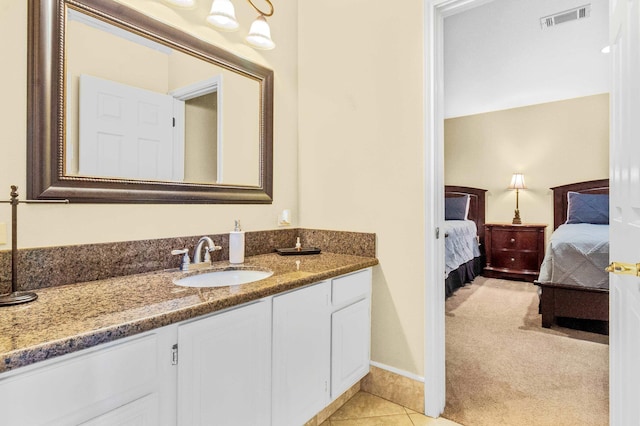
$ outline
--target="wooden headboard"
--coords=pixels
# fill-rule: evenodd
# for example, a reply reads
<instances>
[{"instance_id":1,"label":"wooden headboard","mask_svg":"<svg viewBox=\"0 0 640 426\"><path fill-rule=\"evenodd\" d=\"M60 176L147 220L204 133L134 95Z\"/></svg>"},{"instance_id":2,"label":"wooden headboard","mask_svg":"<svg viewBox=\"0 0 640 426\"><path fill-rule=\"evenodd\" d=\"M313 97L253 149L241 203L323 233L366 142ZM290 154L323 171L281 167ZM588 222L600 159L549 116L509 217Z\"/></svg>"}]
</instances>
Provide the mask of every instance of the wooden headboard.
<instances>
[{"instance_id":1,"label":"wooden headboard","mask_svg":"<svg viewBox=\"0 0 640 426\"><path fill-rule=\"evenodd\" d=\"M567 211L568 205L567 192L573 192L599 194L609 194L609 179L600 179L602 180L597 180L574 183L551 188L554 198L554 230L567 221Z\"/></svg>"},{"instance_id":2,"label":"wooden headboard","mask_svg":"<svg viewBox=\"0 0 640 426\"><path fill-rule=\"evenodd\" d=\"M459 186L445 186L445 198L458 197L466 195L470 195L470 202L469 206L468 219L474 221L476 224L481 245L484 245L484 234L485 216L486 212L485 208L485 194L487 190L475 188Z\"/></svg>"}]
</instances>

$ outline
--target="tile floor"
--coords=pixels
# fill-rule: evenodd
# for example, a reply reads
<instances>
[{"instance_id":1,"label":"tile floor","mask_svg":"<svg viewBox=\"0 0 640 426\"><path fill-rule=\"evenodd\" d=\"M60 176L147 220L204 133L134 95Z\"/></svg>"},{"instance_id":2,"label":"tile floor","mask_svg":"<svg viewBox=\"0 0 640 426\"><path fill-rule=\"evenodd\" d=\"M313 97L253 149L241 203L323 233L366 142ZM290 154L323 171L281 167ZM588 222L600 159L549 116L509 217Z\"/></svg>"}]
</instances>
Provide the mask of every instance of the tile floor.
<instances>
[{"instance_id":1,"label":"tile floor","mask_svg":"<svg viewBox=\"0 0 640 426\"><path fill-rule=\"evenodd\" d=\"M368 393L360 391L339 409L327 420L319 426L462 426L457 423L442 418L436 419L432 419L414 411Z\"/></svg>"}]
</instances>

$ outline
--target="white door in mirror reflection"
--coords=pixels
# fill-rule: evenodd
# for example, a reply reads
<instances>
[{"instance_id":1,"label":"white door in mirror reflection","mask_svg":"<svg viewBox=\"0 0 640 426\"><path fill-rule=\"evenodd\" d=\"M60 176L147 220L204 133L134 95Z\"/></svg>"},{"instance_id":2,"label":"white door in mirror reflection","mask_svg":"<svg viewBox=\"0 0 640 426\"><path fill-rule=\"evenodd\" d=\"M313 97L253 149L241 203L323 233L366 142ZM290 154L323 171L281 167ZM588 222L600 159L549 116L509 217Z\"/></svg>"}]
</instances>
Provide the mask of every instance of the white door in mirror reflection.
<instances>
[{"instance_id":1,"label":"white door in mirror reflection","mask_svg":"<svg viewBox=\"0 0 640 426\"><path fill-rule=\"evenodd\" d=\"M182 181L184 177L184 138L173 141L173 120L174 97L86 75L81 75L79 91L79 171L80 175L152 180L175 180Z\"/></svg>"}]
</instances>

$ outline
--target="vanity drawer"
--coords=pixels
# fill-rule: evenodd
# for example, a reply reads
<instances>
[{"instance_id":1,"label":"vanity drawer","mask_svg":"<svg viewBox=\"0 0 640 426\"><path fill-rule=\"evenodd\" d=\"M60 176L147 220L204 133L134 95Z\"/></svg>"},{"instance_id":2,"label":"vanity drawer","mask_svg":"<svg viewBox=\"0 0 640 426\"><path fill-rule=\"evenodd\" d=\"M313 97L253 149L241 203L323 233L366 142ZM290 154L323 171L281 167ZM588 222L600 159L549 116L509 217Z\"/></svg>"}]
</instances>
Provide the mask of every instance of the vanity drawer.
<instances>
[{"instance_id":1,"label":"vanity drawer","mask_svg":"<svg viewBox=\"0 0 640 426\"><path fill-rule=\"evenodd\" d=\"M334 309L349 303L365 298L371 293L372 273L371 267L363 270L339 277L332 280L332 302Z\"/></svg>"}]
</instances>

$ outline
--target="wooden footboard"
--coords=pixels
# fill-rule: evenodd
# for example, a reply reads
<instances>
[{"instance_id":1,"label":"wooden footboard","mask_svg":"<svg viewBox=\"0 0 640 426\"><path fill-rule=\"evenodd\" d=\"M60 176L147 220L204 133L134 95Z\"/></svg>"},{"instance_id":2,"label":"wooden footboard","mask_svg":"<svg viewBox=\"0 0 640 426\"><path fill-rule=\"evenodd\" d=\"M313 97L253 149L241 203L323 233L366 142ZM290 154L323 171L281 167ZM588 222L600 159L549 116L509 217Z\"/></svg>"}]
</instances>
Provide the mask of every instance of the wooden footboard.
<instances>
[{"instance_id":1,"label":"wooden footboard","mask_svg":"<svg viewBox=\"0 0 640 426\"><path fill-rule=\"evenodd\" d=\"M571 286L562 284L546 283L535 282L535 284L540 286L542 290L540 304L540 308L542 316L542 326L549 329L556 321L556 317L561 317L605 321L609 321L609 293L608 289L591 288Z\"/></svg>"}]
</instances>

